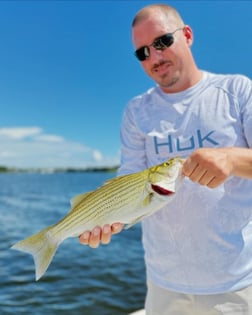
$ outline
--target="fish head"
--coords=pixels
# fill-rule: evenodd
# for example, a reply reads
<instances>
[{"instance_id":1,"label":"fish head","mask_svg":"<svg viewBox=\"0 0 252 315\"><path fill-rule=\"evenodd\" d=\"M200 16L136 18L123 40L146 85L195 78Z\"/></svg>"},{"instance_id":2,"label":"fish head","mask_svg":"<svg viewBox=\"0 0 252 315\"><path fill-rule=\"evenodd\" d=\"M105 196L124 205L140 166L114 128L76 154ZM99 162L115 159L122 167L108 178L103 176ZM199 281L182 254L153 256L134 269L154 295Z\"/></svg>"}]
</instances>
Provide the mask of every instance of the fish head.
<instances>
[{"instance_id":1,"label":"fish head","mask_svg":"<svg viewBox=\"0 0 252 315\"><path fill-rule=\"evenodd\" d=\"M182 172L183 159L176 157L157 165L150 168L149 171L149 182L151 190L161 196L169 196L173 195L176 191L182 180L183 176L181 170Z\"/></svg>"}]
</instances>

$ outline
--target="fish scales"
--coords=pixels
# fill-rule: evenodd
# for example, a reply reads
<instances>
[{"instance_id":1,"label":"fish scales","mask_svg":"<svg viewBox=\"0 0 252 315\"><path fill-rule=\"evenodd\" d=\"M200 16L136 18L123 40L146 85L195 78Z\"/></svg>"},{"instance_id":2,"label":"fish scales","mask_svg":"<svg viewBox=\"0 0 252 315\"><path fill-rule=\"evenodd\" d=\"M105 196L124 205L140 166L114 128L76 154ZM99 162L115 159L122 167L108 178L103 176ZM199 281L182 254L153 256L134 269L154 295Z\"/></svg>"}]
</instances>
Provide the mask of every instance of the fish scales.
<instances>
[{"instance_id":1,"label":"fish scales","mask_svg":"<svg viewBox=\"0 0 252 315\"><path fill-rule=\"evenodd\" d=\"M73 211L67 214L68 220L64 220L64 217L59 223L54 226L52 233L55 234L60 233L65 230L72 229L69 227L76 227L76 221L80 223L83 228L87 222L93 221L101 216L103 217L112 212L110 207L108 207L112 204L117 207L112 210L113 211L118 211L123 204L129 203L129 193L133 201L139 199L139 195L143 192L146 185L143 181L147 176L143 176L143 178L138 178L133 180L132 173L126 177L128 178L123 177L123 178L118 177L116 181L109 184L109 191L107 187L108 183L98 189L95 194L91 193L87 196L85 200L88 204L83 212L83 206L82 202L75 206ZM126 180L131 177L130 181ZM107 207L106 204L110 204Z\"/></svg>"}]
</instances>

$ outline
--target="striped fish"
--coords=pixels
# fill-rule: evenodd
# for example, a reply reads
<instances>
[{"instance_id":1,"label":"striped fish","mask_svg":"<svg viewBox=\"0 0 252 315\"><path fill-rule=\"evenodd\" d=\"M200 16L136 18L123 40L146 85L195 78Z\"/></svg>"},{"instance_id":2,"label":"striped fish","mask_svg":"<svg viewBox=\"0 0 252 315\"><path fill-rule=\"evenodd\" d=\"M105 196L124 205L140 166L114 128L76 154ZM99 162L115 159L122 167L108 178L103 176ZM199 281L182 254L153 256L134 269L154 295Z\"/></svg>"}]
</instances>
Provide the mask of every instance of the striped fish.
<instances>
[{"instance_id":1,"label":"striped fish","mask_svg":"<svg viewBox=\"0 0 252 315\"><path fill-rule=\"evenodd\" d=\"M58 247L64 240L70 237L76 237L84 231L91 230L96 226L101 226L118 222L125 224L125 228L129 227L138 222L145 217L150 215L168 203L173 197L183 177L181 174L182 165L183 161L179 158L174 158L163 163L133 174L119 176L107 181L100 187L93 191L75 196L71 201L71 210L60 221L27 238L16 243L10 248L31 254L34 260L36 272L36 280L40 279L46 271L51 262Z\"/></svg>"}]
</instances>

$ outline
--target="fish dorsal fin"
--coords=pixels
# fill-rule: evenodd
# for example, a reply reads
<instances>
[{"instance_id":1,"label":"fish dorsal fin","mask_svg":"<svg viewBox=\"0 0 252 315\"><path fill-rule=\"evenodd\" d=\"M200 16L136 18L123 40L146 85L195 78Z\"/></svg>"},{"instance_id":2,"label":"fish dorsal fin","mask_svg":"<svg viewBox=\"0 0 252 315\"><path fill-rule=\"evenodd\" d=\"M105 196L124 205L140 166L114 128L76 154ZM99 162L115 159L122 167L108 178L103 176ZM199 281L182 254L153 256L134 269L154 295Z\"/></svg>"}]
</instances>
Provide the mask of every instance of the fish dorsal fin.
<instances>
[{"instance_id":1,"label":"fish dorsal fin","mask_svg":"<svg viewBox=\"0 0 252 315\"><path fill-rule=\"evenodd\" d=\"M91 192L83 193L84 194L79 194L75 196L70 200L71 208L71 209L73 208L86 198L86 197L92 193L92 190Z\"/></svg>"}]
</instances>

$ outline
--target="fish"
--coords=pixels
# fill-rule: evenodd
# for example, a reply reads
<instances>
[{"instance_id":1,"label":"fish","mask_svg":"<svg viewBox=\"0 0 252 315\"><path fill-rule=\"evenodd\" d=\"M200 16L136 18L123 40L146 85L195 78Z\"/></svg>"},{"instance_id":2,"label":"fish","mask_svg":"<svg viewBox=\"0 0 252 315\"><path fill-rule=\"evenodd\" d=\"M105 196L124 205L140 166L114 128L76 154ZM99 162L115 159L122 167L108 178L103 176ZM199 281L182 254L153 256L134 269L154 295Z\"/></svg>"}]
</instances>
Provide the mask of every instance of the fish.
<instances>
[{"instance_id":1,"label":"fish","mask_svg":"<svg viewBox=\"0 0 252 315\"><path fill-rule=\"evenodd\" d=\"M45 273L52 261L58 247L65 239L78 236L85 231L90 231L96 226L101 226L118 222L124 224L124 228L129 228L146 217L149 216L171 201L174 197L183 179L182 170L183 161L180 157L176 157L138 172L115 177L104 182L101 186L94 190L73 197L70 201L70 211L59 221L24 239L19 241L10 248L12 249L27 253L33 256L35 267L35 278L37 282Z\"/></svg>"}]
</instances>

